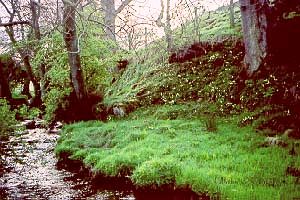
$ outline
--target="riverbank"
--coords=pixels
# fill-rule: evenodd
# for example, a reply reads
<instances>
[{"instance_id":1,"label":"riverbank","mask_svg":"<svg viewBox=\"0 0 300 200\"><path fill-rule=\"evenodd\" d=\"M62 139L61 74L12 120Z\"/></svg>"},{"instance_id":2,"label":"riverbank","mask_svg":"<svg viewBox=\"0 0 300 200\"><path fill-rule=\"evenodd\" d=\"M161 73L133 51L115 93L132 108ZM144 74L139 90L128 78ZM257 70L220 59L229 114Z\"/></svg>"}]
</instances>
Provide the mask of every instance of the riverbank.
<instances>
[{"instance_id":1,"label":"riverbank","mask_svg":"<svg viewBox=\"0 0 300 200\"><path fill-rule=\"evenodd\" d=\"M288 167L299 167L300 159L298 155L289 155L290 147L289 143L284 147L277 145L265 146L265 136L255 131L251 126L241 127L237 126L238 117L225 118L217 117L217 131L213 132L207 130L207 121L206 117L189 118L181 117L173 120L159 118L155 118L155 114L149 113L143 117L139 111L127 118L111 121L105 123L97 121L82 122L65 126L55 151L58 156L69 154L71 159L82 161L85 167L90 168L93 174L102 174L109 177L128 177L137 188L159 190L164 187L189 189L200 194L206 193L207 196L234 199L289 199L300 197L300 186L297 182L299 178L293 176L287 172ZM160 112L163 108L157 107L156 112ZM161 112L158 116L165 117Z\"/></svg>"}]
</instances>

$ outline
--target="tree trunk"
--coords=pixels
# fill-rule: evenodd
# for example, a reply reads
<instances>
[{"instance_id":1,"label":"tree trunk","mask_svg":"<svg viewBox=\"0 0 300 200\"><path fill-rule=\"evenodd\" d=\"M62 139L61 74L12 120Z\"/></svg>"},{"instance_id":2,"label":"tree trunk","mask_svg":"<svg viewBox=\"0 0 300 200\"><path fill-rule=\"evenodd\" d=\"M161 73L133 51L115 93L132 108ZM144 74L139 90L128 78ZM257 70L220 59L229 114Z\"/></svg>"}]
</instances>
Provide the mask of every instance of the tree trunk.
<instances>
[{"instance_id":1,"label":"tree trunk","mask_svg":"<svg viewBox=\"0 0 300 200\"><path fill-rule=\"evenodd\" d=\"M39 20L40 14L38 2L37 2L34 0L30 0L30 6L32 17L32 26L34 34L36 39L39 40L41 39L41 34L39 24Z\"/></svg>"},{"instance_id":2,"label":"tree trunk","mask_svg":"<svg viewBox=\"0 0 300 200\"><path fill-rule=\"evenodd\" d=\"M74 0L70 1L63 1L64 5L64 11L63 15L65 32L64 33L64 38L66 46L68 53L68 59L70 67L71 73L71 80L76 96L79 101L84 100L86 96L86 94L83 77L80 60L79 48L78 43L78 39L76 33L75 15L76 9L77 0Z\"/></svg>"},{"instance_id":3,"label":"tree trunk","mask_svg":"<svg viewBox=\"0 0 300 200\"><path fill-rule=\"evenodd\" d=\"M242 20L243 35L244 39L245 49L245 56L244 61L245 67L247 71L250 76L261 66L263 62L266 57L267 47L267 39L266 32L267 24L266 13L261 9L258 8L263 4L264 0L240 0Z\"/></svg>"},{"instance_id":4,"label":"tree trunk","mask_svg":"<svg viewBox=\"0 0 300 200\"><path fill-rule=\"evenodd\" d=\"M30 93L30 82L29 78L25 78L27 79L24 79L23 88L21 94L25 95L29 98L28 99L32 98L31 94Z\"/></svg>"},{"instance_id":5,"label":"tree trunk","mask_svg":"<svg viewBox=\"0 0 300 200\"><path fill-rule=\"evenodd\" d=\"M29 78L32 82L34 86L35 97L34 98L31 105L34 106L41 106L42 102L41 97L41 92L39 82L37 78L34 74L33 74L29 56L31 54L25 49L17 48L17 52L20 54L25 67ZM16 3L15 5L12 1L11 3L12 9L15 11L13 12L8 12L10 16L9 23L6 27L5 25L5 30L9 37L13 45L18 46L17 43L18 43L15 37L13 26L17 24L22 24L20 25L27 24L27 23L14 22L13 20L16 14L20 17L20 13L18 12L16 13L17 9L16 8Z\"/></svg>"},{"instance_id":6,"label":"tree trunk","mask_svg":"<svg viewBox=\"0 0 300 200\"><path fill-rule=\"evenodd\" d=\"M234 4L233 0L230 0L229 10L230 14L230 27L233 28L235 27L235 23L234 10Z\"/></svg>"},{"instance_id":7,"label":"tree trunk","mask_svg":"<svg viewBox=\"0 0 300 200\"><path fill-rule=\"evenodd\" d=\"M101 0L101 5L104 12L104 22L105 26L104 28L106 35L107 38L113 41L116 41L115 30L115 23L116 15L115 8L115 4L114 0Z\"/></svg>"},{"instance_id":8,"label":"tree trunk","mask_svg":"<svg viewBox=\"0 0 300 200\"><path fill-rule=\"evenodd\" d=\"M300 16L300 4L299 0L291 1L276 1L271 4L263 0L240 0L244 40L245 46L245 56L244 61L247 72L248 70L248 75L251 75L261 67L261 71L268 71L275 70L274 67L278 67L290 70L299 68L300 61L298 49L300 45Z\"/></svg>"},{"instance_id":9,"label":"tree trunk","mask_svg":"<svg viewBox=\"0 0 300 200\"><path fill-rule=\"evenodd\" d=\"M170 53L173 49L173 41L171 25L170 21L171 23L170 7L170 0L167 0L166 15L166 23L164 27L166 35L167 47L168 51L170 51Z\"/></svg>"},{"instance_id":10,"label":"tree trunk","mask_svg":"<svg viewBox=\"0 0 300 200\"><path fill-rule=\"evenodd\" d=\"M32 15L32 27L34 34L34 36L37 41L40 41L41 39L41 33L39 24L40 12L40 7L39 2L36 2L36 0L30 0L30 7ZM46 67L45 63L41 63L39 69L40 83L41 87L40 88L41 92L41 96L44 96L45 92L45 85L47 85L48 84L44 82L46 81L45 79Z\"/></svg>"},{"instance_id":11,"label":"tree trunk","mask_svg":"<svg viewBox=\"0 0 300 200\"><path fill-rule=\"evenodd\" d=\"M170 0L167 0L166 16L166 20L164 24L162 21L164 13L164 4L163 0L161 0L161 11L159 16L157 20L156 21L157 26L159 27L163 27L164 29L165 35L165 39L167 44L167 48L170 53L173 49L173 40L171 26L170 20L171 22L170 9Z\"/></svg>"},{"instance_id":12,"label":"tree trunk","mask_svg":"<svg viewBox=\"0 0 300 200\"><path fill-rule=\"evenodd\" d=\"M195 37L196 38L195 42L200 42L201 38L199 37L201 36L200 33L200 17L198 11L199 10L196 6L194 9L195 20L194 18Z\"/></svg>"},{"instance_id":13,"label":"tree trunk","mask_svg":"<svg viewBox=\"0 0 300 200\"><path fill-rule=\"evenodd\" d=\"M9 87L9 83L7 77L4 72L4 65L1 61L0 59L0 98L5 98L9 101L10 101L12 97L11 92Z\"/></svg>"},{"instance_id":14,"label":"tree trunk","mask_svg":"<svg viewBox=\"0 0 300 200\"><path fill-rule=\"evenodd\" d=\"M39 82L34 75L32 71L32 68L30 63L29 56L25 53L21 52L20 54L21 54L23 60L24 66L27 72L29 79L33 84L35 95L33 98L31 104L30 102L30 106L35 107L40 107L42 105L41 92L40 84Z\"/></svg>"},{"instance_id":15,"label":"tree trunk","mask_svg":"<svg viewBox=\"0 0 300 200\"><path fill-rule=\"evenodd\" d=\"M101 6L103 10L104 16L104 23L105 27L104 28L106 35L107 38L113 41L116 41L116 30L115 23L117 15L133 0L126 0L122 1L121 5L116 9L115 8L115 0L101 0Z\"/></svg>"}]
</instances>

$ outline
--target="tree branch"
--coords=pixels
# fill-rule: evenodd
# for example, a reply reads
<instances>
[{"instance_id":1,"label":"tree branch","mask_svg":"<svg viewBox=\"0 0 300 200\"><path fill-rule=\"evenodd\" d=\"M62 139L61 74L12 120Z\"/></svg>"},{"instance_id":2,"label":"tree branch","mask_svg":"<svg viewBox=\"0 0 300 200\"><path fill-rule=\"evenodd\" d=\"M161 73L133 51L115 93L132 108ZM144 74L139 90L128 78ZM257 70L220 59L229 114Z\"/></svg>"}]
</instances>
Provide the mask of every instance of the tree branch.
<instances>
[{"instance_id":1,"label":"tree branch","mask_svg":"<svg viewBox=\"0 0 300 200\"><path fill-rule=\"evenodd\" d=\"M164 23L162 21L164 13L164 4L163 0L161 0L161 11L156 21L155 21L157 26L159 27L163 27L164 25Z\"/></svg>"},{"instance_id":2,"label":"tree branch","mask_svg":"<svg viewBox=\"0 0 300 200\"><path fill-rule=\"evenodd\" d=\"M16 21L14 22L0 23L0 27L7 27L16 25L20 25L24 24L31 25L29 21Z\"/></svg>"},{"instance_id":3,"label":"tree branch","mask_svg":"<svg viewBox=\"0 0 300 200\"><path fill-rule=\"evenodd\" d=\"M122 3L118 8L115 13L116 13L116 15L120 13L132 0L125 0L123 1L122 2Z\"/></svg>"}]
</instances>

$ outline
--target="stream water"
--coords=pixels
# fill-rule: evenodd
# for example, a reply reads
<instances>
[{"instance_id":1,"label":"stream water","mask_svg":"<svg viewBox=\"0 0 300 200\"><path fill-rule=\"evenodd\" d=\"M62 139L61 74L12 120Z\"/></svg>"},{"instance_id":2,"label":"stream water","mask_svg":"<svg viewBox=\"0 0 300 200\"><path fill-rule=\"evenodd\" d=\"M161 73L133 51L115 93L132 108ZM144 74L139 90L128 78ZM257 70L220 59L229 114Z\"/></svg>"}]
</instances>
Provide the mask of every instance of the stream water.
<instances>
[{"instance_id":1,"label":"stream water","mask_svg":"<svg viewBox=\"0 0 300 200\"><path fill-rule=\"evenodd\" d=\"M53 151L57 140L59 136L57 133L48 133L45 129L35 128L37 129L28 130L21 134L13 136L7 141L0 141L0 199L99 199L116 200L114 199L131 200L138 199L142 200L149 199L171 199L178 200L184 199L188 200L201 199L194 194L176 193L148 193L133 191L133 187L125 182L121 183L116 183L105 180L95 180L86 177L79 173L76 173L77 169L73 171L59 165Z\"/></svg>"}]
</instances>

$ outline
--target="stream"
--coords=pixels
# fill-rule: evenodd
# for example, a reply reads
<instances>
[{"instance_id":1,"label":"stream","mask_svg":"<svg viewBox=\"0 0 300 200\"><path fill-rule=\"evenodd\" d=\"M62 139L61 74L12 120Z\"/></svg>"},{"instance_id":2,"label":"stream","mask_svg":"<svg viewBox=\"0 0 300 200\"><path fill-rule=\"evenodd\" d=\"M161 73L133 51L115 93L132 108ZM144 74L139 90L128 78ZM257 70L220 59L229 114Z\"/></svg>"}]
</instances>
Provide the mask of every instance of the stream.
<instances>
[{"instance_id":1,"label":"stream","mask_svg":"<svg viewBox=\"0 0 300 200\"><path fill-rule=\"evenodd\" d=\"M46 129L40 128L35 128L23 132L10 137L9 141L0 141L0 199L97 199L114 200L118 199L125 200L141 199L139 200L153 199L188 200L201 199L192 193L148 193L135 191L131 184L126 184L126 182L120 183L104 180L94 180L83 174L77 173L78 169L74 170L65 167L61 167L53 152L56 142L59 137L58 132L54 133L49 133Z\"/></svg>"}]
</instances>

